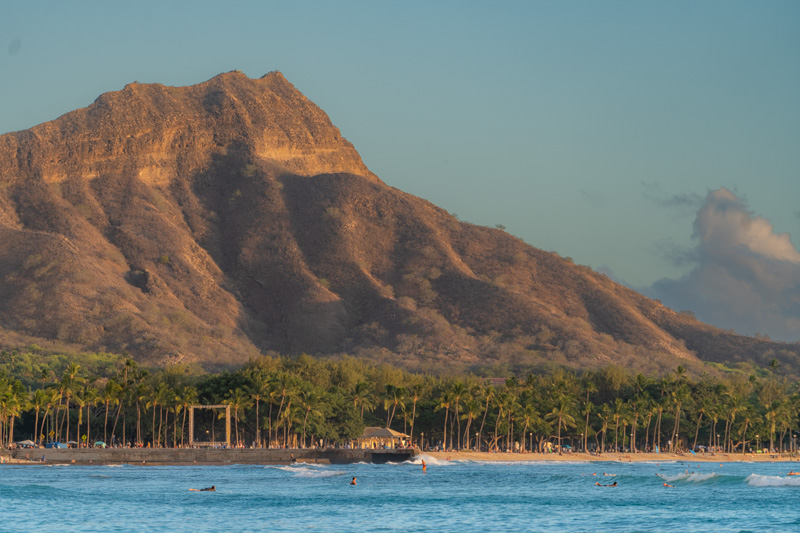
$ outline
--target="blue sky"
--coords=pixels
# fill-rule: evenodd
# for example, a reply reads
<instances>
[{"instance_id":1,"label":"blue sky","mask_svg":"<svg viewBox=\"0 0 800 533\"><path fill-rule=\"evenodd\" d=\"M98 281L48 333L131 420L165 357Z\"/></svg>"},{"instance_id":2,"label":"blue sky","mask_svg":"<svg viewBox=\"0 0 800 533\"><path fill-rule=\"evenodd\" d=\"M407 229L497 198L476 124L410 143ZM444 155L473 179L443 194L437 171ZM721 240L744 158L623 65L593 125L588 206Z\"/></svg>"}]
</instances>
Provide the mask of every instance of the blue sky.
<instances>
[{"instance_id":1,"label":"blue sky","mask_svg":"<svg viewBox=\"0 0 800 533\"><path fill-rule=\"evenodd\" d=\"M526 242L612 274L617 279L658 298L667 286L671 295L688 293L668 284L697 278L711 247L697 228L712 217L722 189L733 194L744 217L719 217L728 224L772 225L775 235L786 233L796 250L800 228L800 1L681 1L369 2L46 2L5 0L0 6L0 132L25 129L91 103L102 92L117 90L132 81L190 85L236 68L255 78L276 69L325 111L359 151L367 165L388 184L434 202L464 220L485 225L502 224ZM789 325L772 336L800 340L800 283L790 267L788 300L780 303ZM748 325L747 319L726 326L724 316L715 324L747 333L768 333L769 320ZM689 308L689 300L669 304Z\"/></svg>"}]
</instances>

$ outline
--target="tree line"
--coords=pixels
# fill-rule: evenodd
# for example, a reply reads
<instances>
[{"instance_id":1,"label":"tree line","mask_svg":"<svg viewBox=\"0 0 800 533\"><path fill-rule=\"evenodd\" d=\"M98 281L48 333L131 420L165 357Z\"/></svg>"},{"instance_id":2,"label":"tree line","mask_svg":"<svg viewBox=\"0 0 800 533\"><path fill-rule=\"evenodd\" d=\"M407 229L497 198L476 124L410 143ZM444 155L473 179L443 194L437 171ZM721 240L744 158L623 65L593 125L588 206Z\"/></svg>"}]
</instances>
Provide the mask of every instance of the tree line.
<instances>
[{"instance_id":1,"label":"tree line","mask_svg":"<svg viewBox=\"0 0 800 533\"><path fill-rule=\"evenodd\" d=\"M363 433L364 426L385 426L407 434L410 442L425 449L469 450L559 451L573 449L600 451L689 450L701 446L732 453L761 448L777 451L796 451L800 397L797 384L767 373L763 375L691 376L680 366L667 375L644 375L613 366L581 372L560 369L545 375L487 378L472 375L438 376L410 373L386 364L373 364L353 358L317 359L304 355L296 357L262 357L233 372L205 373L184 365L148 370L127 357L94 371L74 362L61 365L60 373L43 364L25 369L0 362L0 443L10 447L15 441L29 438L40 444L51 441L72 442L90 446L99 441L112 445L173 447L189 445L187 412L190 405L228 405L232 420L232 443L237 446L298 448L349 444ZM222 442L219 410L195 418L194 441Z\"/></svg>"}]
</instances>

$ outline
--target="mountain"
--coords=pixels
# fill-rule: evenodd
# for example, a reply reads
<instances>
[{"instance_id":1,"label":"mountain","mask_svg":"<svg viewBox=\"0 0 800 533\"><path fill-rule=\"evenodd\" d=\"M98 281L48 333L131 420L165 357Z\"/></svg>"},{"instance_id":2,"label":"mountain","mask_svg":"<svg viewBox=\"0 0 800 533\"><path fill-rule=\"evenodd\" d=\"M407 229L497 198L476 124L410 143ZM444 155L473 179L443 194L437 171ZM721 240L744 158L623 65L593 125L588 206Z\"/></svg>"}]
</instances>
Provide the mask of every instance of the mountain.
<instances>
[{"instance_id":1,"label":"mountain","mask_svg":"<svg viewBox=\"0 0 800 533\"><path fill-rule=\"evenodd\" d=\"M120 91L101 95L92 105L30 129L0 136L0 346L10 349L21 342L128 353L146 363L196 362L210 368L235 365L264 352L326 354L348 353L416 369L470 368L479 365L503 365L520 368L551 364L583 367L612 362L643 371L703 367L703 362L765 364L774 359L788 369L800 369L800 345L748 338L702 324L553 253L543 252L500 230L463 223L435 205L386 185L365 166L357 152L326 115L276 71L256 80L233 71L188 88L132 83Z\"/></svg>"}]
</instances>

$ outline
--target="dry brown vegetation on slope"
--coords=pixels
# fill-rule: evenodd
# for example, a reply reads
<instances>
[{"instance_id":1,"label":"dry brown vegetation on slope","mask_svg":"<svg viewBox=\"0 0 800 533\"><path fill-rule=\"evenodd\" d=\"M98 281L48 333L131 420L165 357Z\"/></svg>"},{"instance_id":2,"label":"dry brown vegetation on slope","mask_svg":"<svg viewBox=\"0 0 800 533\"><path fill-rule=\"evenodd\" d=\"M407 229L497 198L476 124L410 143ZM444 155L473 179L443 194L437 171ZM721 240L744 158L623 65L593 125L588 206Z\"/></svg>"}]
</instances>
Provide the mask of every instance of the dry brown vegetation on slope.
<instances>
[{"instance_id":1,"label":"dry brown vegetation on slope","mask_svg":"<svg viewBox=\"0 0 800 533\"><path fill-rule=\"evenodd\" d=\"M614 362L645 371L685 366L700 370L703 360L731 363L752 361L763 366L774 358L788 369L800 369L800 346L742 337L711 328L641 296L588 269L527 245L502 231L463 223L430 203L387 186L374 176L324 113L276 72L254 81L239 73L226 73L197 86L180 88L132 84L121 91L103 95L92 105L26 131L0 136L0 341L10 347L10 332L99 350L126 351L148 362L193 361L209 366L240 363L262 351L321 354L350 353L424 370L494 364L520 368L556 364L582 367Z\"/></svg>"}]
</instances>

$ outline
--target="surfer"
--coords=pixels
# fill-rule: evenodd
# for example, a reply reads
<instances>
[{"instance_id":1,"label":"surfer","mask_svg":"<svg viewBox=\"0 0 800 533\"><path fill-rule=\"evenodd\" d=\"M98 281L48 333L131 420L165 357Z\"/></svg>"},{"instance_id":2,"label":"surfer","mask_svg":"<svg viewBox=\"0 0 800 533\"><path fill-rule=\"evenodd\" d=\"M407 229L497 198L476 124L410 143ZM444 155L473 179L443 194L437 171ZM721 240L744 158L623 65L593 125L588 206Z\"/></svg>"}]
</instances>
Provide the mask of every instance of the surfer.
<instances>
[{"instance_id":1,"label":"surfer","mask_svg":"<svg viewBox=\"0 0 800 533\"><path fill-rule=\"evenodd\" d=\"M800 472L795 472L792 470L786 475L791 476L796 476L800 475Z\"/></svg>"},{"instance_id":2,"label":"surfer","mask_svg":"<svg viewBox=\"0 0 800 533\"><path fill-rule=\"evenodd\" d=\"M663 484L664 487L670 487L674 488L674 485L669 484L665 482Z\"/></svg>"},{"instance_id":3,"label":"surfer","mask_svg":"<svg viewBox=\"0 0 800 533\"><path fill-rule=\"evenodd\" d=\"M611 484L601 484L598 482L595 483L596 486L607 487L617 487L617 483L616 481Z\"/></svg>"},{"instance_id":4,"label":"surfer","mask_svg":"<svg viewBox=\"0 0 800 533\"><path fill-rule=\"evenodd\" d=\"M422 462L422 469L423 473L426 473L427 468L426 463L423 459Z\"/></svg>"},{"instance_id":5,"label":"surfer","mask_svg":"<svg viewBox=\"0 0 800 533\"><path fill-rule=\"evenodd\" d=\"M211 487L199 489L190 488L189 491L204 492L204 491L211 492L215 492L215 486L211 486Z\"/></svg>"}]
</instances>

